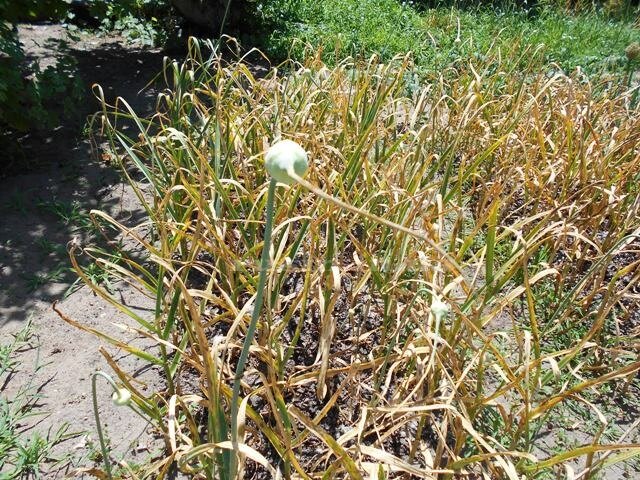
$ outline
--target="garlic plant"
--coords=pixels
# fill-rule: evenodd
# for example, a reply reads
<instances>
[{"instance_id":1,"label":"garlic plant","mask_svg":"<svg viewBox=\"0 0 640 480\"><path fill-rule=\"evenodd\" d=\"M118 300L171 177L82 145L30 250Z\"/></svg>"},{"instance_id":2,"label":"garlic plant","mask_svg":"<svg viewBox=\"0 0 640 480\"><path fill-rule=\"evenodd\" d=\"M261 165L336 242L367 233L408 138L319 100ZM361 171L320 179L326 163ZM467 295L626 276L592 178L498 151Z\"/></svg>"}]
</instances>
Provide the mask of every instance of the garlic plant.
<instances>
[{"instance_id":1,"label":"garlic plant","mask_svg":"<svg viewBox=\"0 0 640 480\"><path fill-rule=\"evenodd\" d=\"M184 66L169 64L166 78L174 79L154 117L142 120L126 107L105 105L103 129L125 176L136 170L147 182L130 181L148 215L124 224L99 211L91 214L134 244L136 255L117 265L107 252L85 248L82 252L155 300L155 311L142 315L83 273L76 250L70 253L77 272L100 296L125 313L159 348L143 351L121 339L60 316L144 361L162 367L168 388L144 393L131 389L133 400L167 441L163 466L174 462L183 475L230 480L243 470L248 478L265 478L277 467L284 478L359 478L370 469L418 478L468 476L533 480L544 474L559 476L578 459L588 464L590 475L640 452L631 435L604 442L606 436L587 434L585 446L558 443L563 430L548 433L560 446L556 454L540 452L537 434L553 416L572 415L576 400L600 390L633 399L637 386L637 334L622 331L631 325L638 300L633 288L640 280L637 240L639 209L636 172L640 171L640 117L631 96L596 97L593 86L573 77L504 75L503 55L484 60L468 72L406 97L410 61L401 57L388 64L350 60L329 69L318 60L308 62L309 74L255 78L246 64L201 60L194 50ZM283 133L313 154L314 168L303 178L308 160L302 147L283 139L265 153L265 168L248 169L267 141ZM620 424L626 413L619 409L606 412L607 428ZM131 137L119 127L124 118L139 126ZM322 398L310 398L320 382L326 387ZM354 429L340 432L335 417Z\"/></svg>"},{"instance_id":2,"label":"garlic plant","mask_svg":"<svg viewBox=\"0 0 640 480\"><path fill-rule=\"evenodd\" d=\"M100 420L97 396L97 380L100 376L107 381L114 391L112 396L112 400L115 406L128 406L131 402L131 392L124 388L119 387L109 375L101 371L97 371L91 375L92 383L92 396L95 421L101 449L106 474L109 479L113 479L109 458L109 454L104 437Z\"/></svg>"},{"instance_id":3,"label":"garlic plant","mask_svg":"<svg viewBox=\"0 0 640 480\"><path fill-rule=\"evenodd\" d=\"M277 181L289 185L293 183L297 177L305 175L308 168L307 154L303 148L295 142L290 140L282 140L272 145L265 155L265 166L271 177L268 189L266 208L266 220L258 283L251 317L235 372L231 404L231 439L234 446L238 444L238 419L241 382L249 354L251 344L254 338L263 302L263 298L269 265L269 252L273 227L275 192ZM235 474L237 466L235 456L231 457L231 471Z\"/></svg>"}]
</instances>

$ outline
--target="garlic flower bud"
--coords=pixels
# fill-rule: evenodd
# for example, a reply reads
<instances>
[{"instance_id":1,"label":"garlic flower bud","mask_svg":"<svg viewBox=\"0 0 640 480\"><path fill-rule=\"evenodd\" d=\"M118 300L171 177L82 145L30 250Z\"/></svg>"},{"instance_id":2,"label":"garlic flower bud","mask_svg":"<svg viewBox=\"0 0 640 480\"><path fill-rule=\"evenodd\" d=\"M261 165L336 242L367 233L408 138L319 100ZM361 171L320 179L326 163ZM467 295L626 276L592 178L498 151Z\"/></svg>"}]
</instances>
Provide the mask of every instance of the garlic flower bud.
<instances>
[{"instance_id":1,"label":"garlic flower bud","mask_svg":"<svg viewBox=\"0 0 640 480\"><path fill-rule=\"evenodd\" d=\"M270 147L265 156L265 166L269 174L277 181L289 185L295 181L288 173L292 171L297 175L301 177L304 175L308 168L307 152L296 142L289 140L283 140L276 143Z\"/></svg>"},{"instance_id":2,"label":"garlic flower bud","mask_svg":"<svg viewBox=\"0 0 640 480\"><path fill-rule=\"evenodd\" d=\"M120 388L113 392L112 399L114 405L119 406L124 406L129 405L131 399L131 395L130 391L124 388Z\"/></svg>"},{"instance_id":3,"label":"garlic flower bud","mask_svg":"<svg viewBox=\"0 0 640 480\"><path fill-rule=\"evenodd\" d=\"M450 310L450 306L439 298L434 296L431 306L431 311L438 322L442 317L447 315Z\"/></svg>"},{"instance_id":4,"label":"garlic flower bud","mask_svg":"<svg viewBox=\"0 0 640 480\"><path fill-rule=\"evenodd\" d=\"M634 42L630 44L625 48L625 54L627 58L630 62L637 60L640 60L640 43L636 42Z\"/></svg>"}]
</instances>

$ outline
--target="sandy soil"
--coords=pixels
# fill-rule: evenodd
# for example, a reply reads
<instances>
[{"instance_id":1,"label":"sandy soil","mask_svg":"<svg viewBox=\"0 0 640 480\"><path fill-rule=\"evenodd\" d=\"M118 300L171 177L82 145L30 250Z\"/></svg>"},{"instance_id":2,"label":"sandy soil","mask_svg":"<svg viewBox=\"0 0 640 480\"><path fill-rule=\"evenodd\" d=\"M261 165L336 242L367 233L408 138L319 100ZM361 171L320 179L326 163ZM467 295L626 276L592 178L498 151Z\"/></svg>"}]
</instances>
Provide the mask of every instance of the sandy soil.
<instances>
[{"instance_id":1,"label":"sandy soil","mask_svg":"<svg viewBox=\"0 0 640 480\"><path fill-rule=\"evenodd\" d=\"M142 214L131 190L120 182L118 174L95 155L90 141L82 132L83 122L79 121L64 124L49 132L26 135L18 141L32 164L37 165L36 172L0 179L0 335L3 343L30 321L36 334L33 344L40 346L20 352L20 367L1 393L9 398L29 381L40 389L42 410L50 413L45 418L39 417L23 428L44 433L67 422L70 432L80 432L61 447L67 451L71 447L81 463L97 446L91 398L91 374L97 370L111 371L98 349L103 343L89 334L67 324L52 309L52 302L58 300L60 310L70 317L89 326L109 332L119 330L113 323L127 323L127 319L83 286L66 296L76 277L70 272L66 246L73 239L82 242L87 240L87 232L77 226L91 208L101 208L118 218L133 221ZM89 88L95 83L102 85L108 98L123 96L137 111L144 112L151 108L157 92L152 88L143 88L161 70L163 55L159 50L140 49L126 44L121 38L81 35L79 39L71 39L60 25L21 25L19 33L29 60L39 62L42 68L55 62L61 53L69 55L77 61L78 71L86 92L86 103L79 106L83 117L97 110L98 105ZM115 408L110 401L110 388L99 379L101 413L116 458L126 457L133 463L137 456L146 456L153 446L144 421L126 408ZM147 317L152 316L152 302L135 291L118 285L120 297L137 312ZM159 386L160 376L151 369L140 369L138 380ZM124 357L111 347L106 349L131 371L141 366L133 358ZM130 342L142 348L147 347L142 340L129 334ZM52 478L63 476L64 471L51 471L45 477Z\"/></svg>"}]
</instances>

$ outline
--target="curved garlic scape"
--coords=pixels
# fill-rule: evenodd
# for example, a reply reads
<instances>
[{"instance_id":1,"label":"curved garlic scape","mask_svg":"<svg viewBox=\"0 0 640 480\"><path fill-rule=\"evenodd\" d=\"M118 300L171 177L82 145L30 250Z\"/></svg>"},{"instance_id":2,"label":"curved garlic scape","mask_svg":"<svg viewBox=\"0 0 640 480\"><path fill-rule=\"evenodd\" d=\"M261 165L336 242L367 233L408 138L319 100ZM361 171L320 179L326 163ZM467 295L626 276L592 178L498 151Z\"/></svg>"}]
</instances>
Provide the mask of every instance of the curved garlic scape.
<instances>
[{"instance_id":1,"label":"curved garlic scape","mask_svg":"<svg viewBox=\"0 0 640 480\"><path fill-rule=\"evenodd\" d=\"M308 160L306 151L297 143L291 140L281 140L270 147L265 156L265 167L272 178L281 183L289 185L294 183L295 179L290 176L288 172L292 172L301 177L305 174L308 168Z\"/></svg>"}]
</instances>

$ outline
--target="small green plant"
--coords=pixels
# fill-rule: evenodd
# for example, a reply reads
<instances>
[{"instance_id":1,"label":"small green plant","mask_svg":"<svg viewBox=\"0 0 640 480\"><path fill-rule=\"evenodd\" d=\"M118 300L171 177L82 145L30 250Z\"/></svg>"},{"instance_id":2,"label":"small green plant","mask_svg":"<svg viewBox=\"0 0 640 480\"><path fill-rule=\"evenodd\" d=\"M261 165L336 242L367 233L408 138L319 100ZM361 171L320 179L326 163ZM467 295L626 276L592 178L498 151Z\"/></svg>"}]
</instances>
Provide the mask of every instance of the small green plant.
<instances>
[{"instance_id":1,"label":"small green plant","mask_svg":"<svg viewBox=\"0 0 640 480\"><path fill-rule=\"evenodd\" d=\"M45 256L53 254L57 256L66 253L66 249L64 245L59 243L54 242L50 240L47 237L43 236L37 239L36 243L42 252Z\"/></svg>"},{"instance_id":2,"label":"small green plant","mask_svg":"<svg viewBox=\"0 0 640 480\"><path fill-rule=\"evenodd\" d=\"M60 263L45 272L38 272L27 274L22 274L29 292L33 292L46 285L52 282L61 282L68 276L70 269L66 263Z\"/></svg>"},{"instance_id":3,"label":"small green plant","mask_svg":"<svg viewBox=\"0 0 640 480\"><path fill-rule=\"evenodd\" d=\"M53 199L54 200L41 201L37 203L38 209L53 215L59 221L61 225L67 226L72 233L94 234L98 234L101 228L93 221L88 212L79 201L75 200L71 201L64 201Z\"/></svg>"},{"instance_id":4,"label":"small green plant","mask_svg":"<svg viewBox=\"0 0 640 480\"><path fill-rule=\"evenodd\" d=\"M78 267L82 269L85 278L93 284L104 286L109 293L115 293L115 288L114 281L117 281L119 277L116 273L126 259L126 254L124 253L123 246L121 244L116 248L112 246L108 251L103 248L87 248L83 250L88 260L81 266ZM82 284L82 278L76 278L64 294L65 298L75 292Z\"/></svg>"},{"instance_id":5,"label":"small green plant","mask_svg":"<svg viewBox=\"0 0 640 480\"><path fill-rule=\"evenodd\" d=\"M19 363L17 357L21 349L37 347L30 321L24 328L17 333L11 341L0 345L0 469L2 479L27 478L33 476L37 479L42 475L44 464L48 464L52 468L60 467L70 461L70 455L55 456L52 451L54 447L74 435L68 433L68 425L64 424L50 430L44 434L35 431L30 433L24 430L24 425L34 417L48 415L38 405L42 397L37 386L32 381L28 381L9 398L4 392L15 373ZM42 368L39 364L35 366L35 372Z\"/></svg>"},{"instance_id":6,"label":"small green plant","mask_svg":"<svg viewBox=\"0 0 640 480\"><path fill-rule=\"evenodd\" d=\"M171 29L176 21L172 16L172 8L169 0L121 0L116 2L105 0L89 0L84 6L83 15L89 18L92 25L99 25L99 29L104 32L119 32L128 40L146 46L155 46L164 44ZM67 19L74 29L74 24L78 19L73 11L67 11Z\"/></svg>"},{"instance_id":7,"label":"small green plant","mask_svg":"<svg viewBox=\"0 0 640 480\"><path fill-rule=\"evenodd\" d=\"M0 5L0 43L0 125L15 131L24 131L32 129L43 131L56 125L60 118L69 118L77 114L77 106L81 93L80 81L75 74L75 62L69 57L62 57L57 64L40 71L37 66L28 64L17 36L17 31L14 26L6 22L7 17L3 15ZM6 141L8 131L4 132L0 141Z\"/></svg>"}]
</instances>

